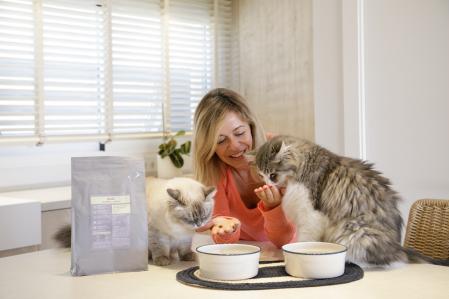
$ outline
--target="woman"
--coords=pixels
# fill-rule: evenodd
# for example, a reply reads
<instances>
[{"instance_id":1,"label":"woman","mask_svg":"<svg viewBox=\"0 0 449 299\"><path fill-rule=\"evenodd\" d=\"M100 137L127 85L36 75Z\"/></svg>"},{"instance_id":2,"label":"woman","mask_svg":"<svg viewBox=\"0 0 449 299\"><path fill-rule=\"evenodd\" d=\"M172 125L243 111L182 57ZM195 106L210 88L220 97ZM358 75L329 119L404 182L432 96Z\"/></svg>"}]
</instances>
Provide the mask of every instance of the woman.
<instances>
[{"instance_id":1,"label":"woman","mask_svg":"<svg viewBox=\"0 0 449 299\"><path fill-rule=\"evenodd\" d=\"M280 205L283 196L276 187L266 185L256 176L251 173L250 165L244 157L245 153L260 146L266 139L262 128L250 111L243 98L235 92L222 88L217 88L207 93L200 102L196 110L194 118L194 171L196 179L206 185L215 185L217 189L213 222L205 229L212 228L212 236L215 241L221 243L234 242L239 239L261 241L270 241L278 247L290 242L295 238L295 228L286 218Z\"/></svg>"}]
</instances>

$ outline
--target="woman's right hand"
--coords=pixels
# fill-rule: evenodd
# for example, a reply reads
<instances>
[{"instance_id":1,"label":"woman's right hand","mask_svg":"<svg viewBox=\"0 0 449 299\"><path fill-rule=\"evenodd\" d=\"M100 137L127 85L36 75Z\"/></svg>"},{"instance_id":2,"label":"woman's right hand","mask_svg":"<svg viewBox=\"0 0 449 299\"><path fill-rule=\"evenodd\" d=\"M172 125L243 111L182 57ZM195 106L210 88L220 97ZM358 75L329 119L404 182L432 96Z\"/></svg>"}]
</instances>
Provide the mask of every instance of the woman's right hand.
<instances>
[{"instance_id":1,"label":"woman's right hand","mask_svg":"<svg viewBox=\"0 0 449 299\"><path fill-rule=\"evenodd\" d=\"M240 222L237 218L225 216L218 216L213 219L214 226L213 226L211 231L213 235L223 235L232 233L236 231L240 226Z\"/></svg>"},{"instance_id":2,"label":"woman's right hand","mask_svg":"<svg viewBox=\"0 0 449 299\"><path fill-rule=\"evenodd\" d=\"M263 203L265 208L268 210L272 209L280 205L282 201L282 197L285 190L279 190L278 187L270 185L265 185L263 186L255 189L254 192Z\"/></svg>"},{"instance_id":3,"label":"woman's right hand","mask_svg":"<svg viewBox=\"0 0 449 299\"><path fill-rule=\"evenodd\" d=\"M240 236L240 227L241 223L237 218L226 216L218 216L212 219L212 223L205 227L196 230L201 231L211 228L211 232L212 238L214 242L219 244L226 243L235 243L239 240Z\"/></svg>"}]
</instances>

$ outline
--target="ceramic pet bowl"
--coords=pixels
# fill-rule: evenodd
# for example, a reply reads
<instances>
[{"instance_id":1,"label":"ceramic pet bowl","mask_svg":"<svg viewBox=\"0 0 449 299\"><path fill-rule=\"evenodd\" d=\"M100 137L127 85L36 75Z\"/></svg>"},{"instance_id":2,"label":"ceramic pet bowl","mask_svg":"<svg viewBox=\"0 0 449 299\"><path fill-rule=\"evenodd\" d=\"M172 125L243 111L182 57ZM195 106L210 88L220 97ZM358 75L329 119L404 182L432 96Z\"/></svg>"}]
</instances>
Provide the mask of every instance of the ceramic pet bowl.
<instances>
[{"instance_id":1,"label":"ceramic pet bowl","mask_svg":"<svg viewBox=\"0 0 449 299\"><path fill-rule=\"evenodd\" d=\"M205 278L219 280L239 280L251 278L257 275L258 271L260 252L260 248L256 246L243 244L215 244L211 245L205 245L197 247L196 250L199 262L200 275Z\"/></svg>"},{"instance_id":2,"label":"ceramic pet bowl","mask_svg":"<svg viewBox=\"0 0 449 299\"><path fill-rule=\"evenodd\" d=\"M317 279L330 278L340 276L344 273L345 267L345 259L347 248L342 245L334 243L318 242L297 242L282 246L285 262L285 268L287 273L292 276L310 279Z\"/></svg>"}]
</instances>

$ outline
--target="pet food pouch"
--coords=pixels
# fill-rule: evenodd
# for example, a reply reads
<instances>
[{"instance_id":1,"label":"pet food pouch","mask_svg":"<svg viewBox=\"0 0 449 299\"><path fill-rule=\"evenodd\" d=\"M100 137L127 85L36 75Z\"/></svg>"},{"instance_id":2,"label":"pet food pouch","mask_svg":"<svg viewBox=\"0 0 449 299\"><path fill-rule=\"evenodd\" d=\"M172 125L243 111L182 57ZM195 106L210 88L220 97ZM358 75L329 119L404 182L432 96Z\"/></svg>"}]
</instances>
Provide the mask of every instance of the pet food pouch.
<instances>
[{"instance_id":1,"label":"pet food pouch","mask_svg":"<svg viewBox=\"0 0 449 299\"><path fill-rule=\"evenodd\" d=\"M71 274L77 276L108 272L134 271L147 270L148 262L148 234L147 213L145 193L145 171L143 159L139 159L124 157L92 157L72 158L71 164L72 218L72 239Z\"/></svg>"}]
</instances>

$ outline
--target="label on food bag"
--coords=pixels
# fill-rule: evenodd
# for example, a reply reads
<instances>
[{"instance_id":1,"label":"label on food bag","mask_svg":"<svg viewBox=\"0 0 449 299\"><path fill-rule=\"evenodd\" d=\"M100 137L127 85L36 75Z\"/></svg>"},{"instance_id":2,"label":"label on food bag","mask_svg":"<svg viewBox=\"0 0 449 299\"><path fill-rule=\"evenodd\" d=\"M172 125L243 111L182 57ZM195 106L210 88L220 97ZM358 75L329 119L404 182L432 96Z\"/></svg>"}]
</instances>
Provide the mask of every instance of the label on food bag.
<instances>
[{"instance_id":1,"label":"label on food bag","mask_svg":"<svg viewBox=\"0 0 449 299\"><path fill-rule=\"evenodd\" d=\"M124 195L112 196L93 196L90 198L91 208L91 226L92 248L97 249L118 248L130 246L130 224L131 202L129 195Z\"/></svg>"}]
</instances>

